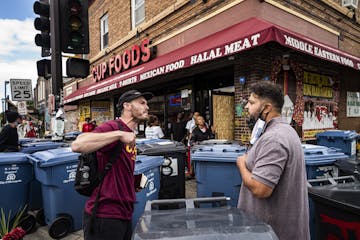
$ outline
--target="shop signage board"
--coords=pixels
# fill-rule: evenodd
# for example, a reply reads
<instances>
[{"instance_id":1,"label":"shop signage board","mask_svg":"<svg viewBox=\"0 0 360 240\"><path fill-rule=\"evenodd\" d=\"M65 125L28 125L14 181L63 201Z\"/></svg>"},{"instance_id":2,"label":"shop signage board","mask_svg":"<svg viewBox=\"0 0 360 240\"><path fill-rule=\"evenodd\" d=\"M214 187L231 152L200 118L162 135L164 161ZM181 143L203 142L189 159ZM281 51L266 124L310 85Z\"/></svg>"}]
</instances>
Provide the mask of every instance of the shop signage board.
<instances>
[{"instance_id":1,"label":"shop signage board","mask_svg":"<svg viewBox=\"0 0 360 240\"><path fill-rule=\"evenodd\" d=\"M24 101L19 101L17 105L17 109L19 114L22 115L26 115L28 113L27 108L26 102Z\"/></svg>"},{"instance_id":2,"label":"shop signage board","mask_svg":"<svg viewBox=\"0 0 360 240\"><path fill-rule=\"evenodd\" d=\"M67 103L109 91L165 74L219 58L232 56L246 50L263 45L269 42L277 42L282 45L310 55L319 58L359 70L360 70L360 58L350 55L339 50L285 29L281 27L257 18L252 18L183 47L156 58L144 64L139 65L122 72L115 74L117 72L112 70L107 78L78 90L65 97L65 103ZM93 78L98 78L100 70L98 71L92 71ZM109 62L108 66L112 69L116 67L114 62Z\"/></svg>"},{"instance_id":3,"label":"shop signage board","mask_svg":"<svg viewBox=\"0 0 360 240\"><path fill-rule=\"evenodd\" d=\"M340 93L336 86L338 85L337 80L330 75L326 75L313 72L303 71L303 84L304 106L304 113L302 126L303 134L303 139L315 139L317 134L327 130L337 129L338 124L338 102L337 97Z\"/></svg>"},{"instance_id":4,"label":"shop signage board","mask_svg":"<svg viewBox=\"0 0 360 240\"><path fill-rule=\"evenodd\" d=\"M32 83L31 79L10 79L11 92L13 101L30 101L33 99L32 88Z\"/></svg>"},{"instance_id":5,"label":"shop signage board","mask_svg":"<svg viewBox=\"0 0 360 240\"><path fill-rule=\"evenodd\" d=\"M347 117L360 117L360 92L347 92Z\"/></svg>"}]
</instances>

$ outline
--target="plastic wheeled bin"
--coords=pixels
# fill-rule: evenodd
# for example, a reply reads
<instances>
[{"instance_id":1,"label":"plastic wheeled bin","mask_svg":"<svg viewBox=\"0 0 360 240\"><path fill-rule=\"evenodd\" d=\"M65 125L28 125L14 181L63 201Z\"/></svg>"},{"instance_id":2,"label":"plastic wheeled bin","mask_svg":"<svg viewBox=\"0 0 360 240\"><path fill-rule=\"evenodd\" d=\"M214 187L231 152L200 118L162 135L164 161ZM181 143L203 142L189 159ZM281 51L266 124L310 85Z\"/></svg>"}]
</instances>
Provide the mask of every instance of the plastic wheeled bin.
<instances>
[{"instance_id":1,"label":"plastic wheeled bin","mask_svg":"<svg viewBox=\"0 0 360 240\"><path fill-rule=\"evenodd\" d=\"M176 239L180 240L201 239L207 240L214 239L220 239L237 240L241 239L272 240L278 239L271 226L259 220L252 215L247 214L239 209L226 206L211 208L202 208L202 203L215 203L224 201L226 197L218 198L177 199L150 201L147 203L144 215L140 218L139 223L135 229L133 235L133 240L150 239ZM174 206L174 209L168 209L167 206ZM165 210L160 206L166 206Z\"/></svg>"},{"instance_id":2,"label":"plastic wheeled bin","mask_svg":"<svg viewBox=\"0 0 360 240\"><path fill-rule=\"evenodd\" d=\"M356 157L358 158L351 158L338 161L335 162L335 165L338 167L339 171L339 176L344 176L353 175L360 180L360 157Z\"/></svg>"},{"instance_id":3,"label":"plastic wheeled bin","mask_svg":"<svg viewBox=\"0 0 360 240\"><path fill-rule=\"evenodd\" d=\"M137 141L137 153L143 155L153 156L154 155L159 155L164 156L164 162L161 167L160 189L159 194L159 199L185 198L185 169L186 153L187 149L184 144L174 141L163 139L149 139L145 140L141 139Z\"/></svg>"},{"instance_id":4,"label":"plastic wheeled bin","mask_svg":"<svg viewBox=\"0 0 360 240\"><path fill-rule=\"evenodd\" d=\"M302 144L304 154L306 169L307 179L324 179L333 177L337 177L339 174L338 168L335 166L335 162L344 160L349 157L343 153L341 149L330 147L308 144ZM315 227L314 202L309 198L309 222L311 235L314 235Z\"/></svg>"},{"instance_id":5,"label":"plastic wheeled bin","mask_svg":"<svg viewBox=\"0 0 360 240\"><path fill-rule=\"evenodd\" d=\"M76 131L71 132L65 133L64 138L64 140L68 141L72 141L76 139L78 135L79 135L83 132Z\"/></svg>"},{"instance_id":6,"label":"plastic wheeled bin","mask_svg":"<svg viewBox=\"0 0 360 240\"><path fill-rule=\"evenodd\" d=\"M354 131L346 130L329 130L324 132L316 134L317 144L320 145L329 147L333 147L340 148L347 156L348 154L351 158L352 157L356 155L356 143L358 136L358 134Z\"/></svg>"},{"instance_id":7,"label":"plastic wheeled bin","mask_svg":"<svg viewBox=\"0 0 360 240\"><path fill-rule=\"evenodd\" d=\"M338 177L338 169L335 165L335 161L340 161L349 157L343 153L340 149L335 148L316 145L308 144L302 144L304 155L306 167L307 179L323 178L332 177Z\"/></svg>"},{"instance_id":8,"label":"plastic wheeled bin","mask_svg":"<svg viewBox=\"0 0 360 240\"><path fill-rule=\"evenodd\" d=\"M139 218L142 214L144 210L146 202L149 200L153 200L158 199L158 197L160 186L160 166L163 164L164 160L163 156L154 156L138 155L136 159L135 166L134 175L144 174L147 178L147 185L140 192L136 192L136 200L134 206L134 210L132 218L132 224L133 228L134 228Z\"/></svg>"},{"instance_id":9,"label":"plastic wheeled bin","mask_svg":"<svg viewBox=\"0 0 360 240\"><path fill-rule=\"evenodd\" d=\"M35 175L36 179L41 183L42 188L43 206L46 224L49 224L49 235L53 238L60 238L65 236L70 232L78 230L82 228L82 215L84 206L87 198L77 193L74 188L74 184L79 154L72 152L70 148L60 148L37 152L30 155L29 158L34 165Z\"/></svg>"},{"instance_id":10,"label":"plastic wheeled bin","mask_svg":"<svg viewBox=\"0 0 360 240\"><path fill-rule=\"evenodd\" d=\"M34 142L38 140L38 138L19 138L18 141L19 145L22 146L24 144Z\"/></svg>"},{"instance_id":11,"label":"plastic wheeled bin","mask_svg":"<svg viewBox=\"0 0 360 240\"><path fill-rule=\"evenodd\" d=\"M230 203L231 206L236 207L238 200L240 188L242 181L239 170L236 165L237 157L243 155L246 151L246 147L233 144L228 145L224 144L218 144L214 145L208 145L198 146L196 151L192 153L191 158L194 164L196 181L197 183L197 197L205 197L226 196L231 198Z\"/></svg>"},{"instance_id":12,"label":"plastic wheeled bin","mask_svg":"<svg viewBox=\"0 0 360 240\"><path fill-rule=\"evenodd\" d=\"M41 185L39 181L34 177L32 182L30 184L29 199L28 206L29 210L37 210L34 212L37 222L41 225L45 225L44 217L44 213L42 207L43 207L43 203L41 193ZM34 153L38 151L42 151L46 150L53 149L60 147L64 145L64 143L57 142L53 142L48 140L36 138L32 138L32 142L23 143L21 146L21 152L30 154Z\"/></svg>"},{"instance_id":13,"label":"plastic wheeled bin","mask_svg":"<svg viewBox=\"0 0 360 240\"><path fill-rule=\"evenodd\" d=\"M224 139L211 139L202 141L198 144L194 145L191 147L191 151L192 153L196 151L199 148L203 147L205 145L218 145L216 144L223 145L236 145L234 146L242 145L241 141L230 140Z\"/></svg>"},{"instance_id":14,"label":"plastic wheeled bin","mask_svg":"<svg viewBox=\"0 0 360 240\"><path fill-rule=\"evenodd\" d=\"M356 180L353 176L346 176L344 177L332 178L326 179L308 180L309 188L309 197L313 200L315 208L314 215L315 213L315 232L312 236L312 240L335 239L360 240L360 182Z\"/></svg>"},{"instance_id":15,"label":"plastic wheeled bin","mask_svg":"<svg viewBox=\"0 0 360 240\"><path fill-rule=\"evenodd\" d=\"M38 151L42 151L52 149L54 149L65 145L61 142L43 141L33 141L35 142L26 143L22 145L21 152L30 154Z\"/></svg>"},{"instance_id":16,"label":"plastic wheeled bin","mask_svg":"<svg viewBox=\"0 0 360 240\"><path fill-rule=\"evenodd\" d=\"M19 211L28 206L29 189L29 185L33 180L33 167L29 162L27 158L27 154L22 153L18 152L10 152L6 153L0 153L0 191L1 195L0 200L0 207L4 212L5 215L11 220ZM35 217L26 213L26 210L19 225L27 232L31 232L34 228L36 224Z\"/></svg>"}]
</instances>

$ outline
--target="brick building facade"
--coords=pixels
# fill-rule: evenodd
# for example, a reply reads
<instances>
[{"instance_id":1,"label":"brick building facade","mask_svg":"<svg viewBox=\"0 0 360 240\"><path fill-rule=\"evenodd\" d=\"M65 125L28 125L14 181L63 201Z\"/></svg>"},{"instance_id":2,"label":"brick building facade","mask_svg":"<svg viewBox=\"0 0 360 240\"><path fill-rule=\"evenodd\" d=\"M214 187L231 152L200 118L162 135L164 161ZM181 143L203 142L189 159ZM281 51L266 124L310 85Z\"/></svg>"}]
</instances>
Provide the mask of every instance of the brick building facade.
<instances>
[{"instance_id":1,"label":"brick building facade","mask_svg":"<svg viewBox=\"0 0 360 240\"><path fill-rule=\"evenodd\" d=\"M65 101L66 105L76 105L81 120L87 115L101 122L114 117L116 100L121 93L133 88L155 92L156 97L150 103L152 113L158 115L166 131L175 113L181 111L199 111L218 129L222 129L224 134L217 137L248 141L249 133L246 123L246 114L243 110L244 103L249 94L248 87L252 82L263 80L275 81L284 86L284 90L294 104L294 114L292 123L302 138L312 139L315 133L328 128L351 129L360 131L359 117L347 117L347 92L360 92L360 13L358 8L354 10L341 6L341 1L323 0L319 1L241 0L201 0L144 1L145 19L137 26L132 28L132 1L94 0L89 4L90 46L90 76L85 79L76 79L64 86ZM114 68L110 71L110 62L115 64L117 55L123 56L126 51L132 50L134 45L140 45L145 38L150 40L152 59L129 69L115 73ZM335 126L323 125L305 127L307 119L305 115L311 110L318 119L331 116ZM108 19L108 46L102 49L101 20L106 15ZM94 69L106 69L100 80L93 77ZM303 93L303 85L321 92L314 94ZM305 81L303 76L316 79L326 79L328 85L319 80L311 83ZM314 48L325 50L320 54L315 54ZM292 36L288 43L280 38ZM235 48L238 43L238 50L231 52L229 48Z\"/></svg>"}]
</instances>

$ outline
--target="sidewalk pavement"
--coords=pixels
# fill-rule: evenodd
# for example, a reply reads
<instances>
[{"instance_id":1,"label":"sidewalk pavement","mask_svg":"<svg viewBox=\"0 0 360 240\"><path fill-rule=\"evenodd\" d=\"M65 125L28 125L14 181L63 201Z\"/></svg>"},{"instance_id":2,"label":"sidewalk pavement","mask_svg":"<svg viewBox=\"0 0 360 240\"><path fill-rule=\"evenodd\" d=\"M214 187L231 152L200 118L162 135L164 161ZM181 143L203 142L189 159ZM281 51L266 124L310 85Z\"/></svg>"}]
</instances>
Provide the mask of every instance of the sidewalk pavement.
<instances>
[{"instance_id":1,"label":"sidewalk pavement","mask_svg":"<svg viewBox=\"0 0 360 240\"><path fill-rule=\"evenodd\" d=\"M38 226L35 232L32 233L27 235L22 239L26 240L49 240L53 239L49 236L48 231L48 226ZM190 179L192 180L187 180L185 183L185 197L188 198L196 198L196 180L194 179ZM84 231L81 230L74 232L67 235L66 237L62 238L62 240L83 240L83 232Z\"/></svg>"}]
</instances>

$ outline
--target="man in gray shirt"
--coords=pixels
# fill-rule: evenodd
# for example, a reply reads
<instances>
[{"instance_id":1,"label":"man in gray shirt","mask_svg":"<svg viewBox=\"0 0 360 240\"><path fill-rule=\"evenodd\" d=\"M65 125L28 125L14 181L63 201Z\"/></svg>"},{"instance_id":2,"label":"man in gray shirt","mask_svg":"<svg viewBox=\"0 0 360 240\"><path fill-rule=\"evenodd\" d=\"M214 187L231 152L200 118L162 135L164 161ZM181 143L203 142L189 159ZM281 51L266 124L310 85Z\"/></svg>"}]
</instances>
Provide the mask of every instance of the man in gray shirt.
<instances>
[{"instance_id":1,"label":"man in gray shirt","mask_svg":"<svg viewBox=\"0 0 360 240\"><path fill-rule=\"evenodd\" d=\"M243 182L240 190L238 207L248 213L253 214L260 219L272 226L280 240L310 240L309 225L309 212L305 164L303 152L300 140L294 129L282 119L280 114L284 101L284 97L280 88L276 85L267 81L263 81L255 84L251 87L251 94L245 107L247 108L252 121L256 121L259 118L266 122L262 135L258 139L245 155L238 157L237 163Z\"/></svg>"}]
</instances>

